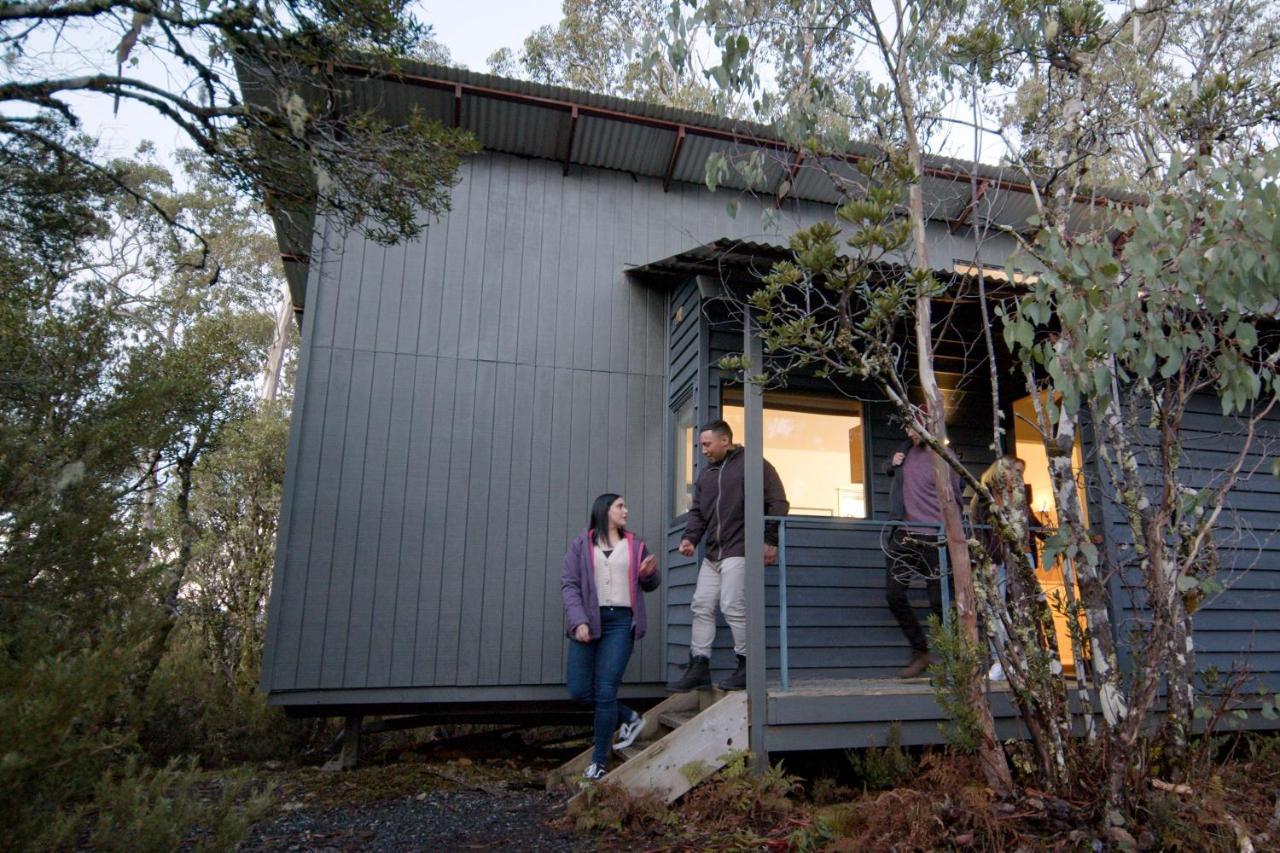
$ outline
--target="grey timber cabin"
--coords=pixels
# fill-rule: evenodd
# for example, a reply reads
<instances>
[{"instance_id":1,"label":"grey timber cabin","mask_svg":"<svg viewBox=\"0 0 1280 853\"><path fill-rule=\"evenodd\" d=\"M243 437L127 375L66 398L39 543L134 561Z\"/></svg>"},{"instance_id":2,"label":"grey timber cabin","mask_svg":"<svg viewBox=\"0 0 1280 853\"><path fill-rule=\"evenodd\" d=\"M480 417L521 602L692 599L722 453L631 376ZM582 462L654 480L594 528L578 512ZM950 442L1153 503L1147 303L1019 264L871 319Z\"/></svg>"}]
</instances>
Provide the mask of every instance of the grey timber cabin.
<instances>
[{"instance_id":1,"label":"grey timber cabin","mask_svg":"<svg viewBox=\"0 0 1280 853\"><path fill-rule=\"evenodd\" d=\"M628 498L634 530L660 554L663 586L649 597L650 631L633 656L621 695L655 701L686 658L696 562L677 553L690 479L703 461L695 450L696 426L723 415L744 426L758 489L759 435L791 494L780 565L763 569L757 545L748 593L752 653L748 688L752 747L761 752L882 744L890 722L900 722L903 743L938 742L940 713L926 685L888 681L908 658L908 647L885 602L881 534L889 486L879 470L903 437L872 389L832 386L799 376L777 393L734 385L717 366L722 355L752 351L754 337L719 294L748 284L783 253L790 232L830 216L838 195L814 164L791 163L765 127L450 68L412 64L397 77L348 74L350 103L405 117L411 108L474 132L485 151L464 163L449 214L428 224L420 240L388 247L340 233L306 211L279 212L276 221L302 340L261 686L271 703L299 715L418 714L441 720L549 719L573 711L564 686L566 645L559 582L562 557L596 494L613 490ZM1280 481L1263 465L1234 490L1226 523L1244 532L1222 556L1224 591L1198 612L1195 639L1200 665L1227 670L1243 660L1273 691L1280 687ZM1017 173L935 161L925 178L931 259L939 274L961 277L977 264L998 271L1015 248L1008 237L988 234L976 261L975 222L1023 228L1034 206ZM947 393L950 438L976 472L988 465L992 400L977 356L978 317L962 313L938 335L938 369ZM731 179L715 194L703 182L709 154L764 150L770 191L753 198ZM1187 453L1209 469L1240 439L1210 398L1187 423ZM1087 429L1079 452L1093 526L1119 562L1128 533L1103 500ZM1142 622L1144 608L1122 572L1111 579L1120 632ZM721 624L713 667L733 665L728 630ZM998 726L1015 734L1013 709L997 694ZM777 207L779 228L761 231L763 206ZM1082 199L1075 214L1084 222L1103 199ZM840 159L823 165L851 178L855 167ZM1013 396L1000 402L1011 415L1030 401ZM1060 569L1045 572L1045 585L1066 583ZM758 512L748 516L749 533L764 523ZM1028 479L1036 484L1031 440Z\"/></svg>"}]
</instances>

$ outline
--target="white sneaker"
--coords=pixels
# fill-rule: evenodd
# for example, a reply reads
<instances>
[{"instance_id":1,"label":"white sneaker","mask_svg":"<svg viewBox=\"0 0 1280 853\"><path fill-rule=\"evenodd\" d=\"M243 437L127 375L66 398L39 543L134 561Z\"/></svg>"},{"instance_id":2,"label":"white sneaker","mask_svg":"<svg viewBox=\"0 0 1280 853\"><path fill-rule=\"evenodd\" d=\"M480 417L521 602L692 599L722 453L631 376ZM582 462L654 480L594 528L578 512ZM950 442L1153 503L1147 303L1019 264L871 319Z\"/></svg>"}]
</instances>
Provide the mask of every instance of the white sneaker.
<instances>
[{"instance_id":1,"label":"white sneaker","mask_svg":"<svg viewBox=\"0 0 1280 853\"><path fill-rule=\"evenodd\" d=\"M604 766L592 762L586 769L583 774L584 779L591 781L596 781L602 779L607 775L607 771Z\"/></svg>"},{"instance_id":2,"label":"white sneaker","mask_svg":"<svg viewBox=\"0 0 1280 853\"><path fill-rule=\"evenodd\" d=\"M619 736L617 741L613 745L614 750L622 750L632 745L645 728L645 719L643 715L638 714L635 718L630 721L623 723L619 728L618 732Z\"/></svg>"},{"instance_id":3,"label":"white sneaker","mask_svg":"<svg viewBox=\"0 0 1280 853\"><path fill-rule=\"evenodd\" d=\"M988 680L995 682L996 681L1005 681L1005 674L1002 665L998 660L991 667L987 675Z\"/></svg>"}]
</instances>

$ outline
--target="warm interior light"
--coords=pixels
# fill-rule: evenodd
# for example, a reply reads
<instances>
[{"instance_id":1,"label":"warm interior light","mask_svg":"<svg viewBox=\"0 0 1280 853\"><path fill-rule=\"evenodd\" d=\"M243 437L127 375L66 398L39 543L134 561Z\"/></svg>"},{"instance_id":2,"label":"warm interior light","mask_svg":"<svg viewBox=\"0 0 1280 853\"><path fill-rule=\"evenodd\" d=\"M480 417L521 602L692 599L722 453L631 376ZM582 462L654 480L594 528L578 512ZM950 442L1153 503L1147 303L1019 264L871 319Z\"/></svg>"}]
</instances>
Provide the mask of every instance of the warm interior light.
<instances>
[{"instance_id":1,"label":"warm interior light","mask_svg":"<svg viewBox=\"0 0 1280 853\"><path fill-rule=\"evenodd\" d=\"M1038 276L1015 271L1011 274L1001 267L984 265L980 266L971 263L958 261L953 264L953 271L959 274L976 277L980 271L985 279L1005 282L1012 281L1018 284L1032 284L1038 280Z\"/></svg>"},{"instance_id":2,"label":"warm interior light","mask_svg":"<svg viewBox=\"0 0 1280 853\"><path fill-rule=\"evenodd\" d=\"M1032 425L1037 421L1032 397L1028 396L1014 402L1014 430L1015 454L1025 462L1024 480L1031 490L1029 499L1030 509L1039 517L1031 521L1051 528L1058 524L1056 509L1052 497L1052 483L1047 455L1038 430ZM1043 558L1043 540L1036 539L1039 568L1037 578L1051 602L1058 648L1064 668L1068 673L1074 672L1074 659L1067 619L1058 606L1064 600L1067 576L1061 556L1046 567ZM1088 524L1088 509L1084 497L1083 461L1078 434L1072 457L1073 470L1076 474L1078 493L1081 498L1081 517Z\"/></svg>"},{"instance_id":3,"label":"warm interior light","mask_svg":"<svg viewBox=\"0 0 1280 853\"><path fill-rule=\"evenodd\" d=\"M768 393L764 405L764 453L783 480L791 507L790 514L854 518L867 518L868 501L864 455L865 430L859 402L793 393ZM743 413L740 389L726 389L722 415L733 429L737 441L743 436Z\"/></svg>"}]
</instances>

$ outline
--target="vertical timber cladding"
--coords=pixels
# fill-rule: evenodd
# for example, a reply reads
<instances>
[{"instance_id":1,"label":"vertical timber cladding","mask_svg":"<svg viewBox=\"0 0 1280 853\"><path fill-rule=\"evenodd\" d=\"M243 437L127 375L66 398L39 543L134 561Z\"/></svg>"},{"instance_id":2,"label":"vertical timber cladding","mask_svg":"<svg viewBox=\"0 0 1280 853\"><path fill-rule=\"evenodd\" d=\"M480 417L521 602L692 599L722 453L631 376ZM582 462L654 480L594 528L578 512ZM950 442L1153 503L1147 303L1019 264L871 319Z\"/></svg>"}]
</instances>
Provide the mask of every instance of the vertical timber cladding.
<instances>
[{"instance_id":1,"label":"vertical timber cladding","mask_svg":"<svg viewBox=\"0 0 1280 853\"><path fill-rule=\"evenodd\" d=\"M565 641L559 579L563 555L571 538L585 527L591 498L607 490L626 495L637 532L661 552L666 526L662 459L666 401L665 294L627 280L626 267L648 259L649 223L635 182L628 175L595 171L567 181L555 165L495 155L469 160L453 198L453 210L415 241L390 248L324 230L317 236L306 317L263 686L270 691L564 684ZM649 594L651 633L634 654L627 681L656 684L665 678L661 592Z\"/></svg>"},{"instance_id":2,"label":"vertical timber cladding","mask_svg":"<svg viewBox=\"0 0 1280 853\"><path fill-rule=\"evenodd\" d=\"M1193 616L1196 659L1198 670L1216 669L1224 679L1232 671L1247 668L1251 678L1244 690L1246 696L1261 687L1280 693L1280 553L1280 479L1272 473L1272 462L1280 453L1280 416L1273 414L1260 423L1239 480L1228 497L1214 534L1219 564L1217 577L1225 590L1205 597ZM1195 489L1215 485L1243 448L1247 429L1241 421L1223 417L1219 400L1206 394L1194 398L1184 419L1182 433L1184 482ZM1134 633L1142 628L1148 608L1133 553L1131 531L1114 503L1103 503L1109 548L1121 569L1112 588L1117 608L1117 631L1123 647L1130 648ZM1153 442L1138 455L1144 479L1154 495L1161 478ZM1105 482L1102 471L1097 467L1094 482Z\"/></svg>"},{"instance_id":3,"label":"vertical timber cladding","mask_svg":"<svg viewBox=\"0 0 1280 853\"><path fill-rule=\"evenodd\" d=\"M263 687L287 703L289 691L394 688L409 702L414 688L450 688L463 701L466 687L560 686L566 650L558 575L565 547L584 525L590 499L608 489L627 495L639 533L668 557L663 590L649 597L650 635L635 654L627 682L658 685L688 653L688 605L696 573L690 562L670 559L682 523L671 516L670 405L683 388L693 389L698 424L719 413L719 375L692 281L679 289L688 302L683 320L697 344L677 365L665 333L677 308L664 291L632 283L624 271L724 238L782 242L789 231L831 216L829 205L787 201L782 234L759 234L761 203L743 198L738 216L729 216L722 196L685 183L664 192L660 180L576 166L566 178L560 164L488 153L468 160L452 196L453 208L414 242L387 248L319 226L313 252L271 612ZM940 258L966 255L944 223L936 227ZM510 691L513 699L545 693Z\"/></svg>"}]
</instances>

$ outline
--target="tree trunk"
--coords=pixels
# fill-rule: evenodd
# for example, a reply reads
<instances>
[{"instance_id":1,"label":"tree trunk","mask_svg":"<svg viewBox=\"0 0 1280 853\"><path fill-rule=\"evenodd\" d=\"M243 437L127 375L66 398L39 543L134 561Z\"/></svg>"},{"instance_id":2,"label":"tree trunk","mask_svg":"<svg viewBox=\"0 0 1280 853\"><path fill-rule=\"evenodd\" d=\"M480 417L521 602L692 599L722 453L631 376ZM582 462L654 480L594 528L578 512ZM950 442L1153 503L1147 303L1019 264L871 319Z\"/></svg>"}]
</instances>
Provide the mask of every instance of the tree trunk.
<instances>
[{"instance_id":1,"label":"tree trunk","mask_svg":"<svg viewBox=\"0 0 1280 853\"><path fill-rule=\"evenodd\" d=\"M959 507L953 491L950 467L940 455L935 454L935 479L954 583L957 615L964 637L977 648L981 648L974 603L975 597L967 540ZM915 318L919 379L926 402L930 432L945 445L947 433L943 400L933 367L931 300L922 296L916 300ZM992 713L980 679L973 679L967 688L982 740L979 749L979 759L988 785L1000 795L1012 793L1013 783L1007 759L996 735ZM922 185L918 179L922 173L922 158L913 122L907 120L908 157L917 179L909 188L909 202L915 252L915 269L931 272L928 260Z\"/></svg>"},{"instance_id":2,"label":"tree trunk","mask_svg":"<svg viewBox=\"0 0 1280 853\"><path fill-rule=\"evenodd\" d=\"M277 318L272 344L269 350L260 398L266 401L276 400L289 334L289 321L293 314L293 309L291 297L286 286Z\"/></svg>"},{"instance_id":3,"label":"tree trunk","mask_svg":"<svg viewBox=\"0 0 1280 853\"><path fill-rule=\"evenodd\" d=\"M179 544L177 557L166 572L160 592L161 618L143 652L134 681L134 689L137 696L145 696L149 683L164 655L168 641L177 622L178 612L178 600L191 556L195 535L190 513L190 501L193 483L192 472L197 459L206 446L207 434L202 430L184 455L180 457L175 467L180 484L175 499L179 521Z\"/></svg>"}]
</instances>

